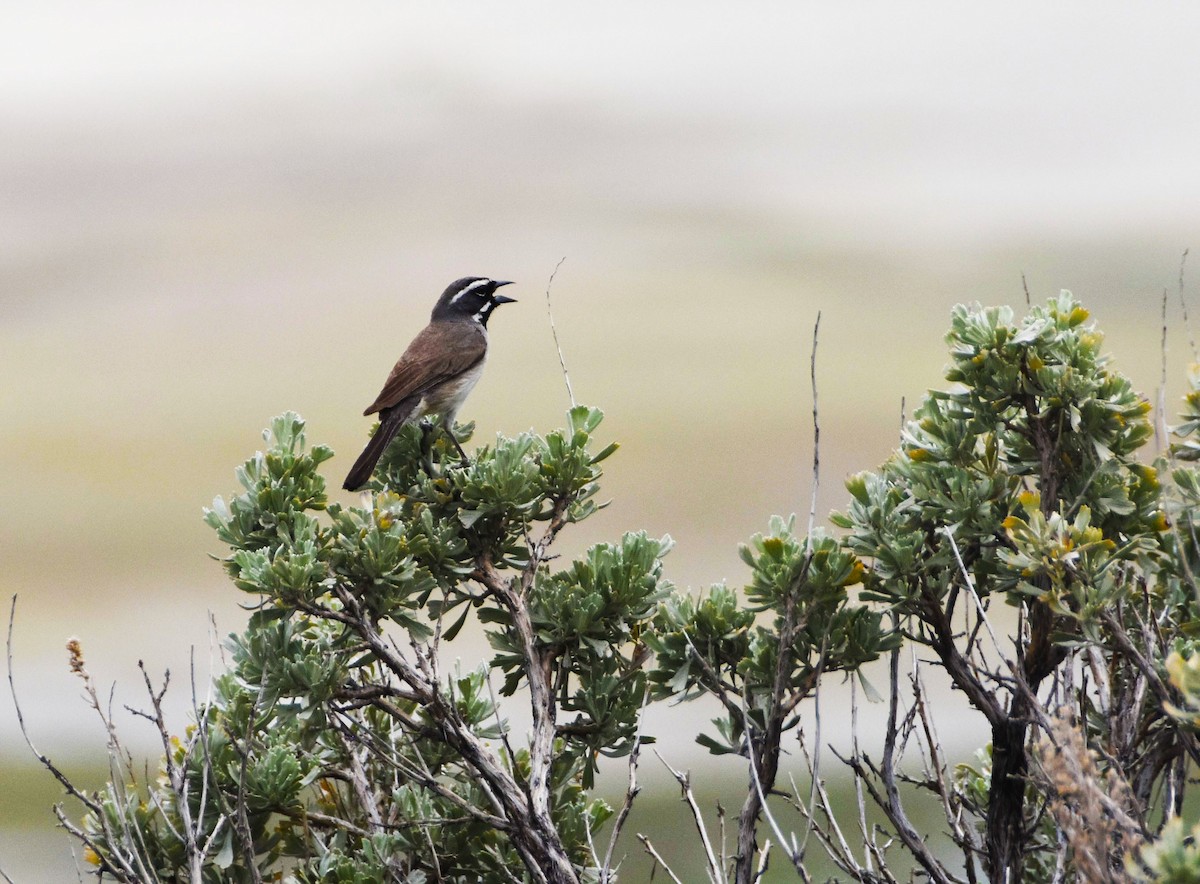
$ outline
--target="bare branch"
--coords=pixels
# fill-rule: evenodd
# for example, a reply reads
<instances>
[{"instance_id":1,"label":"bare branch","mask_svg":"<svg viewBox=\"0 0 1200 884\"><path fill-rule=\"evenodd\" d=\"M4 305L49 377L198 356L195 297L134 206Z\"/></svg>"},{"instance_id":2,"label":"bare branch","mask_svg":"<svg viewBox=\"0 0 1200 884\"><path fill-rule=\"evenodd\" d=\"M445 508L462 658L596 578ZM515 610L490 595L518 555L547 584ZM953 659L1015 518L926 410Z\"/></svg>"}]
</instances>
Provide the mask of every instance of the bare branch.
<instances>
[{"instance_id":1,"label":"bare branch","mask_svg":"<svg viewBox=\"0 0 1200 884\"><path fill-rule=\"evenodd\" d=\"M539 654L527 607L511 581L501 578L487 554L479 555L473 575L508 608L528 662L527 680L530 686L534 721L529 781L524 790L486 744L461 717L450 698L430 678L429 661L420 653L414 667L370 621L357 597L345 586L336 585L333 592L344 605L349 624L367 645L381 664L416 693L430 718L438 724L437 735L462 758L477 783L493 795L508 822L510 838L535 882L573 882L578 880L550 815L550 768L553 758L555 701L549 689L548 661ZM537 548L543 553L555 533L564 523L565 502L553 518ZM525 577L530 585L539 560L534 558L526 569Z\"/></svg>"},{"instance_id":2,"label":"bare branch","mask_svg":"<svg viewBox=\"0 0 1200 884\"><path fill-rule=\"evenodd\" d=\"M1004 659L999 642L993 629L975 585L973 577L966 567L950 526L944 526L942 530L949 541L961 573L974 601L979 618L984 625L991 639L997 655L1000 659Z\"/></svg>"},{"instance_id":3,"label":"bare branch","mask_svg":"<svg viewBox=\"0 0 1200 884\"><path fill-rule=\"evenodd\" d=\"M802 853L798 850L793 851L787 848L788 842L768 805L761 780L758 771L758 763L754 755L753 740L748 740L747 744L753 785L761 806L761 811L789 859L799 873L803 870ZM770 842L767 838L761 851L763 857L762 861L765 866L766 853L769 849ZM755 874L755 879L761 876L761 869Z\"/></svg>"},{"instance_id":4,"label":"bare branch","mask_svg":"<svg viewBox=\"0 0 1200 884\"><path fill-rule=\"evenodd\" d=\"M12 661L13 633L17 596L13 595L11 603L7 635L7 661L9 686L20 730L25 743L35 757L61 784L69 796L79 801L92 815L103 831L103 838L109 849L103 853L101 846L91 835L70 821L59 805L54 808L60 826L101 858L100 868L122 881L133 882L158 881L156 873L145 865L142 854L146 845L129 844L127 833L114 830L100 802L80 791L50 759L36 749L28 733L15 686ZM82 653L76 640L68 643L71 652L70 663L72 671L84 679L90 701L103 720L108 732L113 763L118 765L123 751L111 724L111 717L104 714L83 663ZM124 789L115 789L110 786L107 793L124 815ZM140 838L140 831L135 830L136 835Z\"/></svg>"},{"instance_id":5,"label":"bare branch","mask_svg":"<svg viewBox=\"0 0 1200 884\"><path fill-rule=\"evenodd\" d=\"M704 849L707 873L711 884L724 884L725 880L724 872L719 865L701 812L691 787L690 776L687 772L674 769L656 749L655 754L680 785L683 799L690 809ZM644 837L639 835L646 844Z\"/></svg>"},{"instance_id":6,"label":"bare branch","mask_svg":"<svg viewBox=\"0 0 1200 884\"><path fill-rule=\"evenodd\" d=\"M945 775L946 765L942 756L941 743L926 701L927 692L922 679L919 665L914 665L911 681L914 694L914 703L930 755L929 760L930 772L935 781L937 794L941 800L944 814L956 843L966 851L967 872L969 880L975 881L974 855L981 852L981 845L974 828L963 824L962 807Z\"/></svg>"},{"instance_id":7,"label":"bare branch","mask_svg":"<svg viewBox=\"0 0 1200 884\"><path fill-rule=\"evenodd\" d=\"M764 844L760 851L760 856L754 879L756 882L762 879L765 874L767 869L771 844L770 839L765 839Z\"/></svg>"},{"instance_id":8,"label":"bare branch","mask_svg":"<svg viewBox=\"0 0 1200 884\"><path fill-rule=\"evenodd\" d=\"M546 299L547 312L552 332L554 342L560 363L564 380L572 408L577 405L565 363L562 350L559 341L551 307L550 290L559 269L566 259L564 255L556 265L548 281L545 293Z\"/></svg>"},{"instance_id":9,"label":"bare branch","mask_svg":"<svg viewBox=\"0 0 1200 884\"><path fill-rule=\"evenodd\" d=\"M632 808L634 801L642 789L637 782L637 772L642 740L642 730L645 709L649 702L650 690L647 684L639 713L628 765L628 783L623 803L614 822L607 849L600 871L600 884L608 884L611 880L612 859L619 836Z\"/></svg>"},{"instance_id":10,"label":"bare branch","mask_svg":"<svg viewBox=\"0 0 1200 884\"><path fill-rule=\"evenodd\" d=\"M1185 249L1181 257L1178 288L1184 326L1187 331L1193 362L1200 362L1195 338L1190 324L1187 301L1185 296L1184 281L1186 262L1190 249Z\"/></svg>"},{"instance_id":11,"label":"bare branch","mask_svg":"<svg viewBox=\"0 0 1200 884\"><path fill-rule=\"evenodd\" d=\"M46 755L37 750L30 737L27 729L15 686L13 671L13 630L17 600L17 595L13 594L11 601L7 635L7 677L19 728L25 743L37 761L57 779L70 796L78 800L93 814L101 815L104 811L100 805L78 789L73 784Z\"/></svg>"},{"instance_id":12,"label":"bare branch","mask_svg":"<svg viewBox=\"0 0 1200 884\"><path fill-rule=\"evenodd\" d=\"M865 844L874 845L874 839L868 827L866 815L866 803L862 783L859 777L854 777L855 798L858 815L858 823L860 832ZM858 696L857 685L856 681L851 681L851 747L853 755L857 757L861 755L858 736ZM865 851L864 860L868 870L871 870L871 864L873 856L872 850ZM814 790L816 779L814 773Z\"/></svg>"},{"instance_id":13,"label":"bare branch","mask_svg":"<svg viewBox=\"0 0 1200 884\"><path fill-rule=\"evenodd\" d=\"M639 833L637 836L642 843L647 852L653 859L657 866L662 868L675 884L684 884L681 880L671 869L654 847L648 838L644 835Z\"/></svg>"},{"instance_id":14,"label":"bare branch","mask_svg":"<svg viewBox=\"0 0 1200 884\"><path fill-rule=\"evenodd\" d=\"M867 774L868 768L860 758L842 759L860 777L876 803L887 815L905 846L933 881L947 883L959 880L950 874L933 854L907 818L900 799L895 768L896 741L899 730L897 721L899 701L899 647L890 652L889 662L891 685L888 716L881 767L879 774L886 796L880 794Z\"/></svg>"},{"instance_id":15,"label":"bare branch","mask_svg":"<svg viewBox=\"0 0 1200 884\"><path fill-rule=\"evenodd\" d=\"M807 534L811 537L815 527L816 514L820 473L820 459L819 455L820 439L820 430L818 410L818 387L816 377L816 358L821 314L819 310L813 327L812 348L810 360L810 375L812 398L812 409L814 440L813 449L812 483L810 509Z\"/></svg>"},{"instance_id":16,"label":"bare branch","mask_svg":"<svg viewBox=\"0 0 1200 884\"><path fill-rule=\"evenodd\" d=\"M813 830L835 864L854 879L869 884L896 884L896 880L887 867L883 854L872 837L863 831L864 849L870 852L879 864L879 873L875 872L859 864L839 825L823 782L818 779L816 785L818 800L817 807L828 824L828 830L815 819L815 814L799 799L799 790L794 781L791 782L794 797L793 804L799 812L811 821ZM812 770L812 759L800 733L799 746L810 771ZM807 881L809 876L804 872L801 877Z\"/></svg>"},{"instance_id":17,"label":"bare branch","mask_svg":"<svg viewBox=\"0 0 1200 884\"><path fill-rule=\"evenodd\" d=\"M1168 332L1167 311L1168 292L1164 287L1161 303L1160 380L1156 405L1157 419L1154 423L1154 427L1157 453L1163 455L1167 447L1169 437L1166 416L1167 356L1167 336ZM1180 293L1182 299L1182 266L1181 268Z\"/></svg>"}]
</instances>

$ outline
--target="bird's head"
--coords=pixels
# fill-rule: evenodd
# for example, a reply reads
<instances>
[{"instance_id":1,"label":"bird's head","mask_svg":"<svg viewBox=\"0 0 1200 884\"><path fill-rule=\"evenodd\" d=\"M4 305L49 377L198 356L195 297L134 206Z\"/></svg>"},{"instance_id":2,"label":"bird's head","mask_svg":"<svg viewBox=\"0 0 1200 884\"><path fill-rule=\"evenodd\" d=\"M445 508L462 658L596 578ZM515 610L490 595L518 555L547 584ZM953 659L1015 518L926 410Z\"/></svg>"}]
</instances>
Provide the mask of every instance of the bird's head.
<instances>
[{"instance_id":1,"label":"bird's head","mask_svg":"<svg viewBox=\"0 0 1200 884\"><path fill-rule=\"evenodd\" d=\"M473 318L485 327L492 311L501 304L515 302L515 299L496 294L497 289L512 283L508 281L499 281L481 277L465 277L450 284L441 296L434 309L431 317L433 321L460 318Z\"/></svg>"}]
</instances>

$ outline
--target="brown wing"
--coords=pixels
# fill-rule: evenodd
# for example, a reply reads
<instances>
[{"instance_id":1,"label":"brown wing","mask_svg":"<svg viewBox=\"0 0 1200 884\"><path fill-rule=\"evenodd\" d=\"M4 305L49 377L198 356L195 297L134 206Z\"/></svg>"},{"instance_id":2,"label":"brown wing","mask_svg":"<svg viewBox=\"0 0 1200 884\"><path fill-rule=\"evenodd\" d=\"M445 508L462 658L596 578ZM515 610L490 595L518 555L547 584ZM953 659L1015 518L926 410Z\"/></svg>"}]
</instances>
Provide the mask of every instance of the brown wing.
<instances>
[{"instance_id":1,"label":"brown wing","mask_svg":"<svg viewBox=\"0 0 1200 884\"><path fill-rule=\"evenodd\" d=\"M364 415L369 415L390 407L413 395L422 394L469 369L483 359L486 353L486 335L472 323L441 322L429 325L417 335L394 366L376 400L364 411Z\"/></svg>"}]
</instances>

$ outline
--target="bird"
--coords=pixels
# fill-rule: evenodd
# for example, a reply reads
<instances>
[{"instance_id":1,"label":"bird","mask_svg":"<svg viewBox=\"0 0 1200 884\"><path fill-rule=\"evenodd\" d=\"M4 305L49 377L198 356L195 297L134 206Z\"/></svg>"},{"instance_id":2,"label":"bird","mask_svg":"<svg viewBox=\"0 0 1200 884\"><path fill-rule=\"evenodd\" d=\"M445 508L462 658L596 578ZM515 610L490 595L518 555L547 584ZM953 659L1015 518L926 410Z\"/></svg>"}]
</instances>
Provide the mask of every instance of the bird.
<instances>
[{"instance_id":1,"label":"bird","mask_svg":"<svg viewBox=\"0 0 1200 884\"><path fill-rule=\"evenodd\" d=\"M389 442L406 423L430 415L440 415L443 425L465 463L469 460L451 430L455 416L482 373L488 350L487 322L495 308L505 303L515 303L516 299L497 294L498 289L512 282L472 276L456 280L447 287L434 306L429 324L413 339L394 366L376 400L363 411L364 416L379 413L380 425L349 472L342 487L353 492L367 483Z\"/></svg>"}]
</instances>

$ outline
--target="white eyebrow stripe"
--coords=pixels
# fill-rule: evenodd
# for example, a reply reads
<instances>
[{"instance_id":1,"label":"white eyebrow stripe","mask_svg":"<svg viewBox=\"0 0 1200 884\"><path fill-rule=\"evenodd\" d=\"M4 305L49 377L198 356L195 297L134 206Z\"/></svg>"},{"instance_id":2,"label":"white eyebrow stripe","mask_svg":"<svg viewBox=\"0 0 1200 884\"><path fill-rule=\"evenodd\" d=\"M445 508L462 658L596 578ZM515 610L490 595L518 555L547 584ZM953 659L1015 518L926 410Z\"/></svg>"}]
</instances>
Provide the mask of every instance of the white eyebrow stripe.
<instances>
[{"instance_id":1,"label":"white eyebrow stripe","mask_svg":"<svg viewBox=\"0 0 1200 884\"><path fill-rule=\"evenodd\" d=\"M451 298L450 305L454 304L466 294L474 289L485 285L491 282L491 280L484 278L471 283L466 286Z\"/></svg>"}]
</instances>

